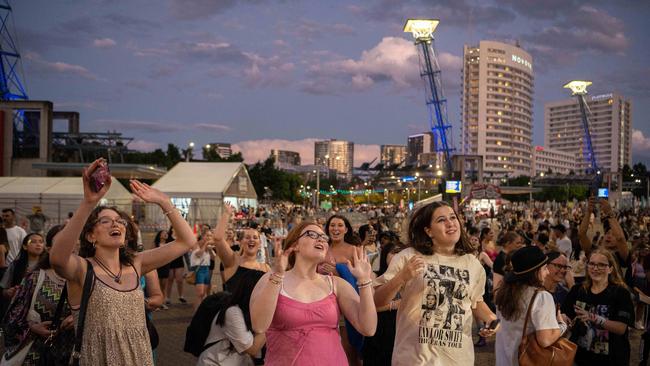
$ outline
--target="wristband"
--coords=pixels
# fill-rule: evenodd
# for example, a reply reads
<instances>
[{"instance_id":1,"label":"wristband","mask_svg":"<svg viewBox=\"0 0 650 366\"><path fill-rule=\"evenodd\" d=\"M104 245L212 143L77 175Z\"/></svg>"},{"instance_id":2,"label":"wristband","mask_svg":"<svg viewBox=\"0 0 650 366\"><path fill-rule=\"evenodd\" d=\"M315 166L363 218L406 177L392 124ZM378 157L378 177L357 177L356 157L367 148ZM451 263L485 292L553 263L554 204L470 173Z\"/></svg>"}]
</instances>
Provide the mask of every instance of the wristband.
<instances>
[{"instance_id":1,"label":"wristband","mask_svg":"<svg viewBox=\"0 0 650 366\"><path fill-rule=\"evenodd\" d=\"M368 282L361 283L357 283L357 287L360 288L369 286L373 281L371 280L366 281Z\"/></svg>"},{"instance_id":2,"label":"wristband","mask_svg":"<svg viewBox=\"0 0 650 366\"><path fill-rule=\"evenodd\" d=\"M175 211L179 211L175 208L173 208L169 210L162 213L166 216L169 217L170 214Z\"/></svg>"},{"instance_id":3,"label":"wristband","mask_svg":"<svg viewBox=\"0 0 650 366\"><path fill-rule=\"evenodd\" d=\"M566 323L564 322L558 322L559 327L560 329L561 335L565 333L567 331L568 327Z\"/></svg>"}]
</instances>

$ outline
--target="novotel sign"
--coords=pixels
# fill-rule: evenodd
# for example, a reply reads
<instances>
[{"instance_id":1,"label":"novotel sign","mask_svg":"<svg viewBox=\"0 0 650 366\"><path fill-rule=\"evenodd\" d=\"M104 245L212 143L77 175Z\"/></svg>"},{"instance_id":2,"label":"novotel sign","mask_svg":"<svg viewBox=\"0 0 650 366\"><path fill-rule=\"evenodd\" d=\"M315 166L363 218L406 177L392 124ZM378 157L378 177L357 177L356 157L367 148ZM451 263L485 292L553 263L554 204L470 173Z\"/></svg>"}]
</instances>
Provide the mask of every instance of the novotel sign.
<instances>
[{"instance_id":1,"label":"novotel sign","mask_svg":"<svg viewBox=\"0 0 650 366\"><path fill-rule=\"evenodd\" d=\"M525 66L532 70L532 64L528 61L517 55L515 55L513 54L511 59L514 62Z\"/></svg>"}]
</instances>

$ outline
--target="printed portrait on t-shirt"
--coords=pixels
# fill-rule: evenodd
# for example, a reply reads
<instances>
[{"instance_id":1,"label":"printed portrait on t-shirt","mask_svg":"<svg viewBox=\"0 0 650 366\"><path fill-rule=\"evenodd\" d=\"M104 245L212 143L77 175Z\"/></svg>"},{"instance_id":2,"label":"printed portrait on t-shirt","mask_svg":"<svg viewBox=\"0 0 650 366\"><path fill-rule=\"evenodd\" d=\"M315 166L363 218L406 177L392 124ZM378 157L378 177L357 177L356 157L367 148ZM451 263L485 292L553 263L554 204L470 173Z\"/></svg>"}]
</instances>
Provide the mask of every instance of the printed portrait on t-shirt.
<instances>
[{"instance_id":1,"label":"printed portrait on t-shirt","mask_svg":"<svg viewBox=\"0 0 650 366\"><path fill-rule=\"evenodd\" d=\"M469 270L442 265L428 264L422 278L426 286L422 299L419 343L423 343L452 348L462 348L463 327L463 321L465 313L463 306L463 300L468 297L470 279Z\"/></svg>"},{"instance_id":2,"label":"printed portrait on t-shirt","mask_svg":"<svg viewBox=\"0 0 650 366\"><path fill-rule=\"evenodd\" d=\"M596 327L593 323L589 322L586 324L587 328L585 334L578 337L577 344L581 347L590 351L596 354L609 355L609 331ZM580 301L576 301L576 305L584 308L589 312L607 318L608 316L608 305L602 305L590 306Z\"/></svg>"}]
</instances>

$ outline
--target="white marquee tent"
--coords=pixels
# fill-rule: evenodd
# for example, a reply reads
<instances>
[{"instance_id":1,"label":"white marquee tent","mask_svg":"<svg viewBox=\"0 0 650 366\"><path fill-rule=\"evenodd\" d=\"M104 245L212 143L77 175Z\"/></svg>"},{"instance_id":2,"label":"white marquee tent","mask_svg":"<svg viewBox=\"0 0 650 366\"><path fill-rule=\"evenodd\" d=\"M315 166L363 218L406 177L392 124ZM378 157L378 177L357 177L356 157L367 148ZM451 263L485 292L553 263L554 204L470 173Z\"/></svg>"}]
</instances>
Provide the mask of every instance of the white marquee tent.
<instances>
[{"instance_id":1,"label":"white marquee tent","mask_svg":"<svg viewBox=\"0 0 650 366\"><path fill-rule=\"evenodd\" d=\"M257 207L257 195L249 176L246 167L243 163L184 162L176 165L157 181L152 186L171 196L173 202L191 224L202 223L207 223L214 226L221 212L224 202L228 202L238 208L242 206ZM165 219L160 209L146 206L145 217L141 222L158 225L166 223Z\"/></svg>"},{"instance_id":2,"label":"white marquee tent","mask_svg":"<svg viewBox=\"0 0 650 366\"><path fill-rule=\"evenodd\" d=\"M74 212L83 198L82 177L0 177L0 209L11 208L16 211L19 222L33 212L33 208L40 207L42 211L49 219L47 224L51 225L63 222L67 217L68 212ZM111 186L101 204L116 206L127 213L131 212L132 195L117 179L113 178Z\"/></svg>"}]
</instances>

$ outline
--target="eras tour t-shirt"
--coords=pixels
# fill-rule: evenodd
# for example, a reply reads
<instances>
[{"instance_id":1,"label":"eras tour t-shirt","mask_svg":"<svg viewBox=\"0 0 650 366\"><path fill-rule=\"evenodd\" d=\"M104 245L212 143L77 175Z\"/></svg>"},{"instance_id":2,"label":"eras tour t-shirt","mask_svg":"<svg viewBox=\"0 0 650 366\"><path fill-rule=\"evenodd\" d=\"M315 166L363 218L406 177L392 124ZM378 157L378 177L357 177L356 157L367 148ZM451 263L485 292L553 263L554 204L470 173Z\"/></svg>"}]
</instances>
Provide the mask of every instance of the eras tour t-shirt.
<instances>
[{"instance_id":1,"label":"eras tour t-shirt","mask_svg":"<svg viewBox=\"0 0 650 366\"><path fill-rule=\"evenodd\" d=\"M375 280L374 287L385 284L398 274L412 257L418 254L425 260L425 267L422 275L407 282L400 291L402 299L397 314L396 334L392 360L392 366L433 365L437 366L448 365L474 365L474 352L472 338L472 310L482 299L486 279L484 270L477 258L469 254L460 256L422 255L410 247L395 255L386 272Z\"/></svg>"},{"instance_id":2,"label":"eras tour t-shirt","mask_svg":"<svg viewBox=\"0 0 650 366\"><path fill-rule=\"evenodd\" d=\"M629 328L624 335L618 335L605 329L598 327L591 323L587 323L586 326L578 327L574 326L571 339L578 345L578 349L575 360L576 365L629 365L630 344L628 336ZM620 286L611 284L604 290L596 295L581 285L574 285L567 296L561 310L571 318L575 317L574 304L590 312L604 317L609 320L621 322L629 326L634 325L634 309L629 291Z\"/></svg>"}]
</instances>

